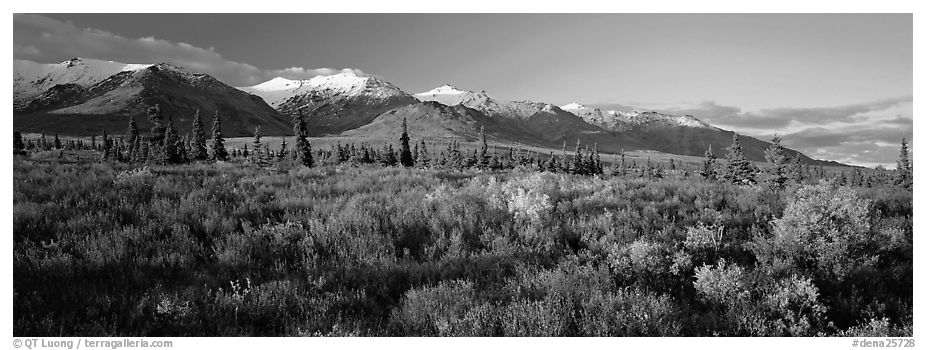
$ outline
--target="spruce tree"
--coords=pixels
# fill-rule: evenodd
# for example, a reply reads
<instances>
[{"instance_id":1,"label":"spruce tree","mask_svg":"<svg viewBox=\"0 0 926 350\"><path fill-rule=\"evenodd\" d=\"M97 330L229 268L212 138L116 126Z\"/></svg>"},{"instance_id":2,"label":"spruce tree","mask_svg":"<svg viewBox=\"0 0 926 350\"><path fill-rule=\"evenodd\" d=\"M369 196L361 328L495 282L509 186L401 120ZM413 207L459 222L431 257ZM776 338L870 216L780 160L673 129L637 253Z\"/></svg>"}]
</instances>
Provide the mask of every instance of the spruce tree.
<instances>
[{"instance_id":1,"label":"spruce tree","mask_svg":"<svg viewBox=\"0 0 926 350\"><path fill-rule=\"evenodd\" d=\"M298 160L301 165L308 167L314 167L314 160L312 154L311 146L307 139L307 134L306 123L303 114L300 113L294 116L294 131L296 138L296 146L295 151L298 156Z\"/></svg>"},{"instance_id":2,"label":"spruce tree","mask_svg":"<svg viewBox=\"0 0 926 350\"><path fill-rule=\"evenodd\" d=\"M580 142L577 138L573 163L573 174L585 174L585 166L581 148L580 147Z\"/></svg>"},{"instance_id":3,"label":"spruce tree","mask_svg":"<svg viewBox=\"0 0 926 350\"><path fill-rule=\"evenodd\" d=\"M706 180L713 181L717 179L715 167L716 157L712 151L712 145L709 144L704 156L706 159L703 163L700 175L706 179Z\"/></svg>"},{"instance_id":4,"label":"spruce tree","mask_svg":"<svg viewBox=\"0 0 926 350\"><path fill-rule=\"evenodd\" d=\"M162 142L160 155L160 159L163 164L176 164L180 163L180 153L179 149L180 139L173 126L172 120L169 120L165 129L164 137Z\"/></svg>"},{"instance_id":5,"label":"spruce tree","mask_svg":"<svg viewBox=\"0 0 926 350\"><path fill-rule=\"evenodd\" d=\"M253 143L253 148L254 150L252 156L257 162L261 163L263 158L261 138L261 134L260 125L257 125L254 130Z\"/></svg>"},{"instance_id":6,"label":"spruce tree","mask_svg":"<svg viewBox=\"0 0 926 350\"><path fill-rule=\"evenodd\" d=\"M901 147L899 157L897 162L895 184L899 185L905 188L911 188L913 179L912 168L912 163L909 157L909 151L907 142L905 136L901 143Z\"/></svg>"},{"instance_id":7,"label":"spruce tree","mask_svg":"<svg viewBox=\"0 0 926 350\"><path fill-rule=\"evenodd\" d=\"M277 154L277 158L280 160L284 160L286 157L288 152L287 151L287 145L285 136L282 140L279 152Z\"/></svg>"},{"instance_id":8,"label":"spruce tree","mask_svg":"<svg viewBox=\"0 0 926 350\"><path fill-rule=\"evenodd\" d=\"M488 148L487 139L484 130L484 125L480 129L481 146L479 156L478 155L479 168L484 169L488 168L490 161L490 157L488 153Z\"/></svg>"},{"instance_id":9,"label":"spruce tree","mask_svg":"<svg viewBox=\"0 0 926 350\"><path fill-rule=\"evenodd\" d=\"M211 159L218 161L224 161L228 160L228 153L225 147L224 143L224 139L222 135L221 128L220 118L217 110L214 116L212 130L212 152Z\"/></svg>"},{"instance_id":10,"label":"spruce tree","mask_svg":"<svg viewBox=\"0 0 926 350\"><path fill-rule=\"evenodd\" d=\"M546 171L550 172L555 173L558 171L558 165L557 165L555 157L552 151L551 150L550 155L550 156L544 167Z\"/></svg>"},{"instance_id":11,"label":"spruce tree","mask_svg":"<svg viewBox=\"0 0 926 350\"><path fill-rule=\"evenodd\" d=\"M205 160L209 158L206 143L207 138L200 116L200 111L197 109L193 119L192 135L190 157L193 160Z\"/></svg>"},{"instance_id":12,"label":"spruce tree","mask_svg":"<svg viewBox=\"0 0 926 350\"><path fill-rule=\"evenodd\" d=\"M727 155L727 167L726 180L734 184L741 185L748 185L756 183L755 179L756 171L755 167L743 154L741 145L739 141L738 134L734 133L732 142Z\"/></svg>"},{"instance_id":13,"label":"spruce tree","mask_svg":"<svg viewBox=\"0 0 926 350\"><path fill-rule=\"evenodd\" d=\"M138 142L139 132L133 115L130 119L126 134L127 135L128 155L128 159L133 162L137 151L136 147Z\"/></svg>"},{"instance_id":14,"label":"spruce tree","mask_svg":"<svg viewBox=\"0 0 926 350\"><path fill-rule=\"evenodd\" d=\"M407 123L406 118L403 117L402 128L402 133L400 139L400 144L399 161L402 166L409 167L413 166L414 162L409 145L410 140L407 131Z\"/></svg>"},{"instance_id":15,"label":"spruce tree","mask_svg":"<svg viewBox=\"0 0 926 350\"><path fill-rule=\"evenodd\" d=\"M765 181L771 186L779 189L784 187L788 180L788 165L787 158L784 152L784 148L780 145L781 139L775 134L772 139L772 144L765 150L765 159L770 165Z\"/></svg>"},{"instance_id":16,"label":"spruce tree","mask_svg":"<svg viewBox=\"0 0 926 350\"><path fill-rule=\"evenodd\" d=\"M161 110L159 104L155 104L155 105L147 109L147 116L149 120L152 124L151 130L151 141L157 144L162 143L166 129L163 123L163 118Z\"/></svg>"},{"instance_id":17,"label":"spruce tree","mask_svg":"<svg viewBox=\"0 0 926 350\"><path fill-rule=\"evenodd\" d=\"M102 153L103 160L109 160L110 156L111 156L110 151L110 142L107 134L104 128L102 136L102 147L103 155Z\"/></svg>"},{"instance_id":18,"label":"spruce tree","mask_svg":"<svg viewBox=\"0 0 926 350\"><path fill-rule=\"evenodd\" d=\"M57 133L56 133L54 137L53 146L54 148L59 150L62 148L62 144Z\"/></svg>"},{"instance_id":19,"label":"spruce tree","mask_svg":"<svg viewBox=\"0 0 926 350\"><path fill-rule=\"evenodd\" d=\"M427 167L430 165L430 161L427 149L424 140L422 140L418 149L418 156L415 162L418 166L423 167Z\"/></svg>"},{"instance_id":20,"label":"spruce tree","mask_svg":"<svg viewBox=\"0 0 926 350\"><path fill-rule=\"evenodd\" d=\"M17 131L13 131L13 154L16 155L21 155L25 154L25 146L23 142L21 133Z\"/></svg>"}]
</instances>

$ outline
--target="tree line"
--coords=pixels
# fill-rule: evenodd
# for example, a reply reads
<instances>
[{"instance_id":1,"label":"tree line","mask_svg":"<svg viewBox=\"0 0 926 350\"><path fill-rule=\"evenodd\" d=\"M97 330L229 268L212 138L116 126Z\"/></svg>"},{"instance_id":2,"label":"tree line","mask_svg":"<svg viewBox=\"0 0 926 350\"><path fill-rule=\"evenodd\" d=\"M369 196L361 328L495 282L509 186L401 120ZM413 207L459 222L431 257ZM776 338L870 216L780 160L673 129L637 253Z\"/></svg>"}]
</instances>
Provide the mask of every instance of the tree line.
<instances>
[{"instance_id":1,"label":"tree line","mask_svg":"<svg viewBox=\"0 0 926 350\"><path fill-rule=\"evenodd\" d=\"M669 159L668 163L647 161L639 166L635 160L627 161L624 152L619 153L608 165L602 160L596 143L591 149L577 140L572 155L568 155L566 140L559 156L551 152L546 155L516 147L508 147L506 152L495 147L490 151L485 131L480 129L478 146L471 151L463 149L458 141L447 142L445 146L431 150L424 139L412 144L404 117L396 150L389 141L378 147L368 143L333 144L329 149L313 150L308 136L305 115L300 113L293 116L294 146L289 148L285 137L279 149L273 150L261 140L260 126L256 126L251 146L227 150L221 130L221 119L217 110L212 119L211 138L207 134L198 110L194 116L191 134L179 135L171 118L165 121L159 105L147 108L147 118L152 124L148 135L141 135L134 118L130 118L126 133L120 137L111 137L104 131L99 141L96 135L91 136L89 144L80 139L61 140L56 133L51 141L44 133L36 140L23 140L21 133L14 131L14 155L25 155L28 150L95 150L101 152L103 160L130 163L180 164L198 161L227 161L231 159L243 159L264 166L279 162L291 162L309 168L320 164L368 164L453 170L475 169L495 171L508 170L520 167L534 171L588 175L633 176L650 179L662 178L671 173L684 178L697 175L708 181L748 186L763 183L774 188L783 188L789 184L828 178L841 185L868 187L878 184L891 184L912 188L912 164L906 139L902 140L896 169L891 173L881 169L866 171L856 168L846 171L832 171L803 164L797 155L787 155L779 137L774 135L771 145L765 150L766 168L761 169L744 156L738 135L734 134L724 160L718 159L710 145L704 155L705 159L698 168Z\"/></svg>"}]
</instances>

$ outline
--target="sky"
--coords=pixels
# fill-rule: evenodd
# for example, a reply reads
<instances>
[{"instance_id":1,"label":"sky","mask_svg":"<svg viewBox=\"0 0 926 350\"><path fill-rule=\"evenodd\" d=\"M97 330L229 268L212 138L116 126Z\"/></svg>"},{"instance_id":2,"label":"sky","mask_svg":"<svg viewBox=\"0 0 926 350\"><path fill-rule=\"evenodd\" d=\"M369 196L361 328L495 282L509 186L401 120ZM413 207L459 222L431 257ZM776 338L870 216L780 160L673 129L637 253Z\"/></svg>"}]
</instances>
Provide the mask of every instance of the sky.
<instances>
[{"instance_id":1,"label":"sky","mask_svg":"<svg viewBox=\"0 0 926 350\"><path fill-rule=\"evenodd\" d=\"M173 62L194 71L210 74L233 86L253 85L277 76L302 79L349 70L380 77L413 94L446 84L504 99L541 101L562 105L573 101L588 105L619 106L691 114L719 127L766 139L781 134L784 144L815 157L868 166L893 164L902 136L912 140L912 15L908 14L49 14L33 15L14 15L14 58L50 64L75 56L133 63Z\"/></svg>"}]
</instances>

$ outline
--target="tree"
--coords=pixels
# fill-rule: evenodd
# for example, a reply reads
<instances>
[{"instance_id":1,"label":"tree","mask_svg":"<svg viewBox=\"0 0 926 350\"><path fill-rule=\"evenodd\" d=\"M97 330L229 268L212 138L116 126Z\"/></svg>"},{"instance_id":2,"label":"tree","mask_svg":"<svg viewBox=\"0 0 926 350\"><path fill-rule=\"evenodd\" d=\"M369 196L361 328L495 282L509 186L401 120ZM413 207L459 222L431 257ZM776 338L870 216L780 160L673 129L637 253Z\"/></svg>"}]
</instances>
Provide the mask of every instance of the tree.
<instances>
[{"instance_id":1,"label":"tree","mask_svg":"<svg viewBox=\"0 0 926 350\"><path fill-rule=\"evenodd\" d=\"M228 158L228 153L224 145L224 139L222 136L220 118L217 110L214 116L212 131L213 136L212 139L212 152L211 159L219 161L226 161Z\"/></svg>"},{"instance_id":2,"label":"tree","mask_svg":"<svg viewBox=\"0 0 926 350\"><path fill-rule=\"evenodd\" d=\"M901 143L901 147L899 157L897 163L895 184L901 185L905 188L912 188L912 163L909 157L909 151L906 139L904 136Z\"/></svg>"},{"instance_id":3,"label":"tree","mask_svg":"<svg viewBox=\"0 0 926 350\"><path fill-rule=\"evenodd\" d=\"M110 157L110 141L106 132L104 128L102 136L102 143L103 159L107 161Z\"/></svg>"},{"instance_id":4,"label":"tree","mask_svg":"<svg viewBox=\"0 0 926 350\"><path fill-rule=\"evenodd\" d=\"M707 180L712 181L717 179L715 167L716 157L712 151L712 145L709 144L704 156L706 159L702 164L702 168L699 174Z\"/></svg>"},{"instance_id":5,"label":"tree","mask_svg":"<svg viewBox=\"0 0 926 350\"><path fill-rule=\"evenodd\" d=\"M261 140L261 136L260 125L256 125L254 132L253 143L253 147L254 151L252 155L259 162L261 162L263 157L261 146L262 146Z\"/></svg>"},{"instance_id":6,"label":"tree","mask_svg":"<svg viewBox=\"0 0 926 350\"><path fill-rule=\"evenodd\" d=\"M126 134L127 138L126 140L128 147L128 151L127 158L131 160L135 157L135 153L137 152L137 142L139 135L139 131L136 123L134 117L130 117L130 119Z\"/></svg>"},{"instance_id":7,"label":"tree","mask_svg":"<svg viewBox=\"0 0 926 350\"><path fill-rule=\"evenodd\" d=\"M26 154L24 150L25 146L23 142L21 133L17 131L13 131L13 154L16 155L21 155Z\"/></svg>"},{"instance_id":8,"label":"tree","mask_svg":"<svg viewBox=\"0 0 926 350\"><path fill-rule=\"evenodd\" d=\"M167 130L163 124L163 118L161 110L159 104L155 104L155 105L147 109L147 116L149 120L152 124L151 131L151 139L155 144L163 142L164 135Z\"/></svg>"},{"instance_id":9,"label":"tree","mask_svg":"<svg viewBox=\"0 0 926 350\"><path fill-rule=\"evenodd\" d=\"M546 171L550 172L555 173L558 171L558 166L554 155L553 152L550 152L550 156L544 167Z\"/></svg>"},{"instance_id":10,"label":"tree","mask_svg":"<svg viewBox=\"0 0 926 350\"><path fill-rule=\"evenodd\" d=\"M282 140L279 152L278 151L277 158L280 160L284 160L287 154L287 145L285 136Z\"/></svg>"},{"instance_id":11,"label":"tree","mask_svg":"<svg viewBox=\"0 0 926 350\"><path fill-rule=\"evenodd\" d=\"M487 139L484 130L484 125L480 129L481 147L479 151L478 162L479 168L484 169L488 168L490 161L490 157L488 153L488 148Z\"/></svg>"},{"instance_id":12,"label":"tree","mask_svg":"<svg viewBox=\"0 0 926 350\"><path fill-rule=\"evenodd\" d=\"M409 137L407 131L407 122L405 118L403 118L402 127L402 133L400 139L400 145L399 160L402 166L409 167L414 165L414 159L412 158L411 151L409 145Z\"/></svg>"},{"instance_id":13,"label":"tree","mask_svg":"<svg viewBox=\"0 0 926 350\"><path fill-rule=\"evenodd\" d=\"M160 161L165 164L176 164L180 163L180 152L179 148L180 144L180 139L173 126L172 120L169 120L166 128L161 148Z\"/></svg>"},{"instance_id":14,"label":"tree","mask_svg":"<svg viewBox=\"0 0 926 350\"><path fill-rule=\"evenodd\" d=\"M196 160L205 160L209 157L208 154L206 144L206 135L200 117L200 111L197 109L193 119L191 152L190 155L191 159Z\"/></svg>"},{"instance_id":15,"label":"tree","mask_svg":"<svg viewBox=\"0 0 926 350\"><path fill-rule=\"evenodd\" d=\"M781 139L775 134L772 139L772 144L765 150L765 158L768 163L770 163L770 167L766 175L765 181L774 188L780 189L783 188L788 181L788 160L780 143Z\"/></svg>"},{"instance_id":16,"label":"tree","mask_svg":"<svg viewBox=\"0 0 926 350\"><path fill-rule=\"evenodd\" d=\"M734 184L741 185L747 185L756 183L755 179L756 171L755 167L743 154L741 145L739 141L738 134L734 133L732 143L727 154L727 167L726 180Z\"/></svg>"},{"instance_id":17,"label":"tree","mask_svg":"<svg viewBox=\"0 0 926 350\"><path fill-rule=\"evenodd\" d=\"M54 137L53 146L55 149L59 149L59 151L62 147L62 144L57 133L56 133Z\"/></svg>"},{"instance_id":18,"label":"tree","mask_svg":"<svg viewBox=\"0 0 926 350\"><path fill-rule=\"evenodd\" d=\"M314 160L312 154L311 146L307 139L307 134L306 123L303 114L299 113L294 118L294 132L296 136L296 147L295 151L298 156L299 163L304 166L309 167L314 167Z\"/></svg>"},{"instance_id":19,"label":"tree","mask_svg":"<svg viewBox=\"0 0 926 350\"><path fill-rule=\"evenodd\" d=\"M428 152L424 140L420 141L420 147L418 147L418 153L417 157L415 161L416 164L422 167L426 167L430 165L430 161Z\"/></svg>"},{"instance_id":20,"label":"tree","mask_svg":"<svg viewBox=\"0 0 926 350\"><path fill-rule=\"evenodd\" d=\"M577 139L575 150L573 165L573 174L585 174L586 169L584 165L584 161L581 148L580 147L580 141Z\"/></svg>"}]
</instances>

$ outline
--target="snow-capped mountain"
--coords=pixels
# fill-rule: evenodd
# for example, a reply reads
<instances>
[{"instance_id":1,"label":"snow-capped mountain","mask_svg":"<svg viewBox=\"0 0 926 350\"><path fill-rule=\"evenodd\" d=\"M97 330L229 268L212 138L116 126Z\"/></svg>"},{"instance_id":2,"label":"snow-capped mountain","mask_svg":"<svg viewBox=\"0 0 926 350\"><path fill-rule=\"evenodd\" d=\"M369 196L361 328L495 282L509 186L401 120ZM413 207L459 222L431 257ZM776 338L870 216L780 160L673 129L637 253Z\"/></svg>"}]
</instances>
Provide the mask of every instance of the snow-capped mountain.
<instances>
[{"instance_id":1,"label":"snow-capped mountain","mask_svg":"<svg viewBox=\"0 0 926 350\"><path fill-rule=\"evenodd\" d=\"M327 76L317 76L307 80L294 80L278 77L257 85L246 87L238 87L242 90L260 96L270 105L276 108L291 98L296 96L314 92L321 95L364 96L381 99L386 99L397 96L404 96L408 94L388 82L372 77L359 76L350 71Z\"/></svg>"},{"instance_id":2,"label":"snow-capped mountain","mask_svg":"<svg viewBox=\"0 0 926 350\"><path fill-rule=\"evenodd\" d=\"M624 132L629 130L631 125L621 118L617 118L610 114L603 113L600 108L590 108L575 102L561 106L562 109L578 116L590 124L598 126L608 130L619 132Z\"/></svg>"},{"instance_id":3,"label":"snow-capped mountain","mask_svg":"<svg viewBox=\"0 0 926 350\"><path fill-rule=\"evenodd\" d=\"M307 80L293 80L278 78L253 86L238 88L243 91L259 96L284 115L292 116L303 113L306 117L310 135L320 135L338 133L365 125L385 111L418 102L415 98L392 84L375 77L357 75L349 70L338 74L326 76L317 76Z\"/></svg>"},{"instance_id":4,"label":"snow-capped mountain","mask_svg":"<svg viewBox=\"0 0 926 350\"><path fill-rule=\"evenodd\" d=\"M282 116L258 97L231 87L206 74L193 73L168 63L160 63L136 70L121 71L85 88L75 84L58 84L28 102L23 110L24 116L17 119L20 129L56 130L69 134L85 134L96 133L103 129L118 133L124 132L129 117L135 117L140 129L145 130L149 125L146 113L148 107L159 105L164 117L173 119L175 128L183 132L192 126L192 118L198 109L204 121L208 121L216 111L222 118L222 128L226 136L249 136L258 124L268 134L286 135L292 132L291 120Z\"/></svg>"},{"instance_id":5,"label":"snow-capped mountain","mask_svg":"<svg viewBox=\"0 0 926 350\"><path fill-rule=\"evenodd\" d=\"M677 115L665 114L651 111L641 112L636 110L628 112L617 110L608 110L607 114L617 119L633 125L661 124L667 126L678 126L696 128L713 128L712 126L690 115Z\"/></svg>"},{"instance_id":6,"label":"snow-capped mountain","mask_svg":"<svg viewBox=\"0 0 926 350\"><path fill-rule=\"evenodd\" d=\"M26 103L57 85L72 84L85 88L97 83L115 74L126 71L135 71L149 67L152 64L129 64L117 62L83 58L74 58L58 63L44 64L26 60L14 60L14 109Z\"/></svg>"}]
</instances>

